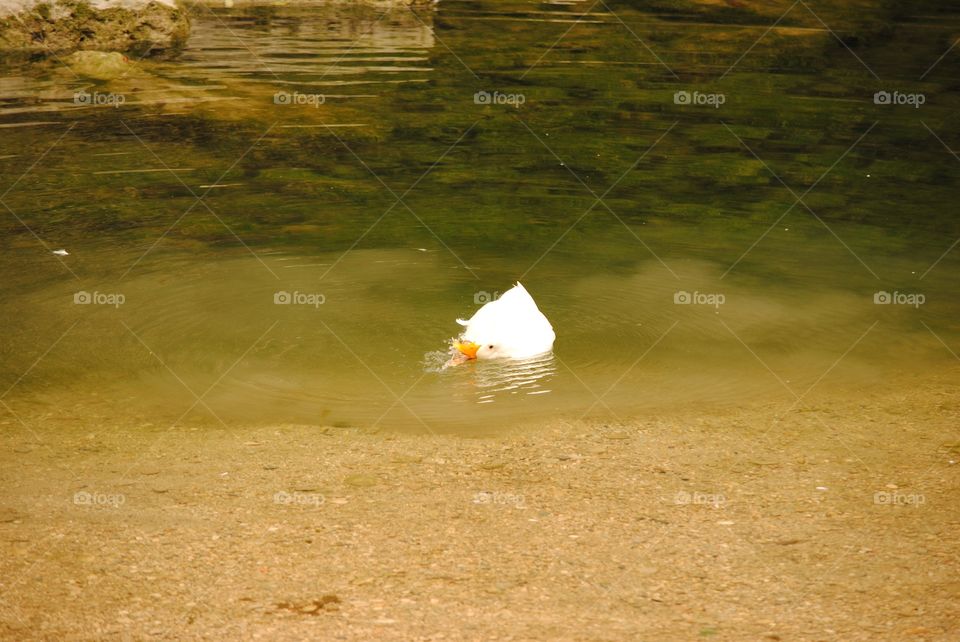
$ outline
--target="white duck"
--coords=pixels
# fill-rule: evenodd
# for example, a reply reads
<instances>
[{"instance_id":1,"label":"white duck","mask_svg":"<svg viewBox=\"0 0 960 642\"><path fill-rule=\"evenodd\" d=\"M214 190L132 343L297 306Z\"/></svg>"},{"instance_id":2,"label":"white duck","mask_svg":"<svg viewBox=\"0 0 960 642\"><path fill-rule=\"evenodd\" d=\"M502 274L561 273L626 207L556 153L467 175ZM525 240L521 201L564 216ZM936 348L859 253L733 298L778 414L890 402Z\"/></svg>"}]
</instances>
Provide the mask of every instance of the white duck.
<instances>
[{"instance_id":1,"label":"white duck","mask_svg":"<svg viewBox=\"0 0 960 642\"><path fill-rule=\"evenodd\" d=\"M468 320L456 319L465 329L459 340L453 346L469 359L487 359L504 358L523 359L551 351L555 338L555 332L526 289L519 283L493 301L486 303Z\"/></svg>"}]
</instances>

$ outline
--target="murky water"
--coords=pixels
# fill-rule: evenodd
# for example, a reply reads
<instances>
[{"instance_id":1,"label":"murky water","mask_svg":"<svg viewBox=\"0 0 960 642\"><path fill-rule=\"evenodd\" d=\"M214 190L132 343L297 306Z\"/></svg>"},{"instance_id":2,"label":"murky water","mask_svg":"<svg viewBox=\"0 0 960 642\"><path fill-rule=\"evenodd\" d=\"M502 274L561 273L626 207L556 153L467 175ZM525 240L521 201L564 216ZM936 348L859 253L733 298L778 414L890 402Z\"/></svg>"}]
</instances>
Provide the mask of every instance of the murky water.
<instances>
[{"instance_id":1,"label":"murky water","mask_svg":"<svg viewBox=\"0 0 960 642\"><path fill-rule=\"evenodd\" d=\"M557 415L655 413L670 407L764 399L792 402L812 388L855 388L945 365L959 349L957 285L960 179L957 78L960 13L932 2L896 17L876 8L798 5L770 30L783 11L761 16L737 7L691 11L671 6L645 12L616 4L445 2L422 11L300 7L198 9L189 46L178 58L139 61L108 81L81 76L62 59L5 61L0 80L0 188L3 204L0 268L0 393L9 410L51 408L164 421L327 423L443 431L490 430ZM529 363L492 363L440 369L455 322L520 279L558 331L554 356Z\"/></svg>"}]
</instances>

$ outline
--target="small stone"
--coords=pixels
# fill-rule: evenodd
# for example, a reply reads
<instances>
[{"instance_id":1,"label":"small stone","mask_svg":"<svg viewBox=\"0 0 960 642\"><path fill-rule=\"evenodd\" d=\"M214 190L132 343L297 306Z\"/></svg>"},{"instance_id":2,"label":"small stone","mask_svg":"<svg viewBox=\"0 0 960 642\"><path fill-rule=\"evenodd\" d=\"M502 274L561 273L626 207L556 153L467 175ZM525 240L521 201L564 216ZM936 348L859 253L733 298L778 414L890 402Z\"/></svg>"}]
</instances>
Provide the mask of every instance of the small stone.
<instances>
[{"instance_id":1,"label":"small stone","mask_svg":"<svg viewBox=\"0 0 960 642\"><path fill-rule=\"evenodd\" d=\"M20 512L14 509L7 507L0 507L0 523L11 523L18 520L24 516Z\"/></svg>"},{"instance_id":2,"label":"small stone","mask_svg":"<svg viewBox=\"0 0 960 642\"><path fill-rule=\"evenodd\" d=\"M355 474L353 475L349 475L344 478L344 483L350 486L357 487L371 487L379 484L379 479L371 475L361 474Z\"/></svg>"}]
</instances>

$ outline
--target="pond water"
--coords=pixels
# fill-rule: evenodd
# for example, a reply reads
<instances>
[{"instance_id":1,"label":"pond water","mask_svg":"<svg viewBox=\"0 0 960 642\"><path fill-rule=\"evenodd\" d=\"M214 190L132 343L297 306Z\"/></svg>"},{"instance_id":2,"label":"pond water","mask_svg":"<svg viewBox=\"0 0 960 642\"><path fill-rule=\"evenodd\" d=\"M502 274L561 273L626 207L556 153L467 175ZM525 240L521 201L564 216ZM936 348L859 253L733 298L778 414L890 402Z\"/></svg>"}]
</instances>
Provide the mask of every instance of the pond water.
<instances>
[{"instance_id":1,"label":"pond water","mask_svg":"<svg viewBox=\"0 0 960 642\"><path fill-rule=\"evenodd\" d=\"M521 421L593 415L613 418L753 400L801 404L808 390L856 390L952 364L960 347L957 289L960 183L958 88L960 12L945 2L892 10L837 3L757 15L740 5L692 9L679 3L534 3L446 1L415 11L313 6L196 8L191 42L179 56L130 61L124 71L92 78L64 57L4 61L0 70L0 320L0 394L7 412L56 410L160 422L253 423L296 422L464 433L502 429ZM558 332L552 357L441 368L456 322L520 279Z\"/></svg>"}]
</instances>

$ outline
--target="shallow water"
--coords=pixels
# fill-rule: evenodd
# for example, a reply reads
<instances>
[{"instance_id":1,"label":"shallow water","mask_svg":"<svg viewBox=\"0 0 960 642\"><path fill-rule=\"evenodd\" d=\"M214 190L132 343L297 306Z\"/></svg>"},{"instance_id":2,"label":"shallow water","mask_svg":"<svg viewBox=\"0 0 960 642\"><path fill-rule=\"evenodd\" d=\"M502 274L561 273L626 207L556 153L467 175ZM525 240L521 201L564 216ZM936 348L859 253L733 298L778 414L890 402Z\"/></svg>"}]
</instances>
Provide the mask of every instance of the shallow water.
<instances>
[{"instance_id":1,"label":"shallow water","mask_svg":"<svg viewBox=\"0 0 960 642\"><path fill-rule=\"evenodd\" d=\"M486 431L556 415L621 417L693 404L732 404L760 399L798 405L816 387L857 389L888 378L943 367L959 348L956 284L960 161L956 50L941 57L960 34L960 12L932 3L897 17L874 8L797 7L768 32L777 17L734 8L694 11L666 3L642 11L617 4L444 2L423 12L295 7L197 10L190 45L175 59L137 61L124 77L102 82L76 75L62 60L5 61L0 80L0 195L9 209L1 219L0 394L8 409L47 407L166 421L324 423L435 431ZM522 279L559 335L553 356L530 363L483 363L440 369L455 321ZM874 104L877 90L924 95L919 106ZM77 91L123 99L120 106L76 104ZM478 91L499 92L510 104L477 104ZM96 302L75 304L81 291Z\"/></svg>"}]
</instances>

